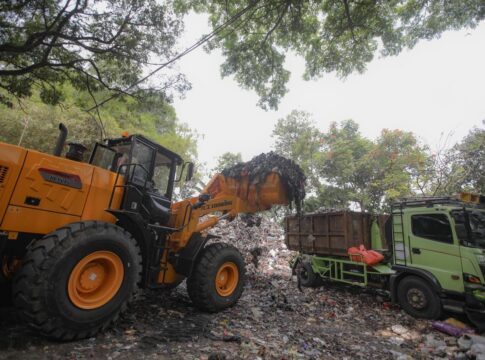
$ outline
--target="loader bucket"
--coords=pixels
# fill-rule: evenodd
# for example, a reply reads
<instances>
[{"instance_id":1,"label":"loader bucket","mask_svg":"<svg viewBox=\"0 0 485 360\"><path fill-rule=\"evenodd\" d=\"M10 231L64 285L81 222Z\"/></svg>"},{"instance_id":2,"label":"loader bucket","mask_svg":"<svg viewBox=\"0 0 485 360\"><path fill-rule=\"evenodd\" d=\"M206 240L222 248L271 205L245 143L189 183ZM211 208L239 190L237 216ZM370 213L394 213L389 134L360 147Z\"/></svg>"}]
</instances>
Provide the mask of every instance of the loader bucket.
<instances>
[{"instance_id":1,"label":"loader bucket","mask_svg":"<svg viewBox=\"0 0 485 360\"><path fill-rule=\"evenodd\" d=\"M242 201L241 205L244 209L239 210L250 212L260 211L269 209L275 205L287 205L289 202L286 189L277 173L272 172L268 174L263 182L256 182L249 183L249 179L248 175L242 176L238 179L229 177L219 174L212 179L204 190L204 193L209 193L214 198L222 197L227 195L239 197Z\"/></svg>"}]
</instances>

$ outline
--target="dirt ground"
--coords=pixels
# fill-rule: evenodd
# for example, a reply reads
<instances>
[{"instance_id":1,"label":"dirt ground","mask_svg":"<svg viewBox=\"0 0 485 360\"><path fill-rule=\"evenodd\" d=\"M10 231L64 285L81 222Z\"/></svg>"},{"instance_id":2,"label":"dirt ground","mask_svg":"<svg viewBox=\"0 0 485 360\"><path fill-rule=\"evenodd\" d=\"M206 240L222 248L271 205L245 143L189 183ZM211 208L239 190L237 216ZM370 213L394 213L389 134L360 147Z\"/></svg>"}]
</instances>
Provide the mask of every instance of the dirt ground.
<instances>
[{"instance_id":1,"label":"dirt ground","mask_svg":"<svg viewBox=\"0 0 485 360\"><path fill-rule=\"evenodd\" d=\"M143 293L125 318L114 328L94 338L70 343L57 343L39 337L23 323L19 322L13 309L2 309L0 321L0 359L132 359L136 358L159 359L210 359L299 358L393 358L401 353L418 358L421 354L418 350L422 332L428 332L430 324L425 321L418 321L404 314L398 309L383 307L384 299L377 294L357 292L354 288L333 286L317 289L305 289L302 294L287 277L278 276L272 277L251 277L242 298L236 306L218 314L204 314L193 308L183 286L170 293L148 291ZM407 340L392 330L392 325L400 325L410 329Z\"/></svg>"},{"instance_id":2,"label":"dirt ground","mask_svg":"<svg viewBox=\"0 0 485 360\"><path fill-rule=\"evenodd\" d=\"M171 292L155 291L143 291L125 317L114 327L94 338L68 343L53 342L38 336L20 321L12 308L0 308L0 359L246 359L365 359L454 358L465 358L463 352L458 353L459 345L456 339L433 330L431 322L412 318L397 307L390 304L386 294L375 290L364 290L356 287L328 284L316 289L304 289L300 292L291 276L288 261L291 255L282 242L282 232L276 224L268 223L261 227L248 229L241 222L235 222L230 226L215 231L241 248L248 264L248 278L244 293L236 306L216 314L202 313L193 307L183 284ZM242 237L253 239L250 243L237 240ZM258 252L251 244L258 244Z\"/></svg>"}]
</instances>

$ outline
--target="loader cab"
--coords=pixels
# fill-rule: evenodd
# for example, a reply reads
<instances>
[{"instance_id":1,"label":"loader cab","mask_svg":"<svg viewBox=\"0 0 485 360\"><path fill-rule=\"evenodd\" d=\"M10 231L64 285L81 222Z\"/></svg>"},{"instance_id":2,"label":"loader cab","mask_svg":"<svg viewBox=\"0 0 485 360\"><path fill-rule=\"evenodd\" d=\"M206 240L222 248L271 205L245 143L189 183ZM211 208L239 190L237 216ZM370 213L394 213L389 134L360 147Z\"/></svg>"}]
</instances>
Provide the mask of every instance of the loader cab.
<instances>
[{"instance_id":1,"label":"loader cab","mask_svg":"<svg viewBox=\"0 0 485 360\"><path fill-rule=\"evenodd\" d=\"M90 159L91 164L114 172L124 177L124 193L120 210L138 212L151 222L167 223L173 192L177 167L183 164L182 158L177 154L163 147L141 135L131 135L107 140L106 144L96 144Z\"/></svg>"}]
</instances>

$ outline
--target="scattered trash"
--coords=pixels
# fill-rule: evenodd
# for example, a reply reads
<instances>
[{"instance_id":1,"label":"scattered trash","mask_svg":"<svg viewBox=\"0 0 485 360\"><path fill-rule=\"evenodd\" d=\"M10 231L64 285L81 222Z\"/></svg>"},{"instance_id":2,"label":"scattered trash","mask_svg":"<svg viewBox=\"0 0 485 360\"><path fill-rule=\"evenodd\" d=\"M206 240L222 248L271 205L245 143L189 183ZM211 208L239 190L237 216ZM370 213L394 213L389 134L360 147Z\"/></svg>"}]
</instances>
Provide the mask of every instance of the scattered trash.
<instances>
[{"instance_id":1,"label":"scattered trash","mask_svg":"<svg viewBox=\"0 0 485 360\"><path fill-rule=\"evenodd\" d=\"M141 291L131 309L119 324L94 338L70 343L54 343L34 335L25 324L11 319L17 315L10 309L0 309L0 359L27 358L37 360L48 358L85 359L124 359L141 358L221 360L239 359L393 359L397 360L446 358L457 359L485 359L485 337L467 333L458 338L434 330L431 321L412 318L397 306L391 305L389 295L383 291L325 282L320 288L306 288L302 294L296 289L296 280L291 278L290 260L295 253L287 249L283 240L283 231L278 223L263 216L259 226L246 226L245 220L239 219L216 226L210 232L240 249L247 263L247 281L244 293L237 305L222 312L214 314L201 313L194 308L188 297L184 283L172 291L150 290ZM443 322L462 330L470 326L454 319Z\"/></svg>"},{"instance_id":2,"label":"scattered trash","mask_svg":"<svg viewBox=\"0 0 485 360\"><path fill-rule=\"evenodd\" d=\"M467 326L463 323L455 319L450 318L444 322L438 321L433 322L432 326L437 330L452 336L459 337L467 333L474 333L474 330Z\"/></svg>"}]
</instances>

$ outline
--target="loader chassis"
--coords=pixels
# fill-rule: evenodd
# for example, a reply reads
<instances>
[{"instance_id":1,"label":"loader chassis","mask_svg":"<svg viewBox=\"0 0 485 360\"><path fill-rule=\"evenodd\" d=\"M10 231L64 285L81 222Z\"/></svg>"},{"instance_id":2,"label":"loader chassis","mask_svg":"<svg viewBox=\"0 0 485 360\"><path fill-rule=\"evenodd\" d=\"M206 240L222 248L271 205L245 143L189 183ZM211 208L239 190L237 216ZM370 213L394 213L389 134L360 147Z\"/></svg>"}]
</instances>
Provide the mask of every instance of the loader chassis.
<instances>
[{"instance_id":1,"label":"loader chassis","mask_svg":"<svg viewBox=\"0 0 485 360\"><path fill-rule=\"evenodd\" d=\"M127 308L139 286L151 288L173 288L186 278L189 295L196 307L209 312L218 311L234 305L242 294L245 280L245 268L242 256L234 246L218 243L206 244L211 237L205 231L222 219L233 219L238 213L265 210L276 204L288 204L286 193L278 174L269 174L263 184L255 185L246 177L234 180L217 174L206 187L201 196L172 202L174 184L181 179L185 168L189 179L192 175L193 165L182 161L180 156L140 135L126 136L95 145L88 162L81 162L84 146L73 143L66 155L68 159L59 156L68 131L60 125L61 134L53 156L0 142L0 301L8 301L11 294L14 303L31 325L42 334L57 340L69 340L89 337L111 325Z\"/></svg>"}]
</instances>

